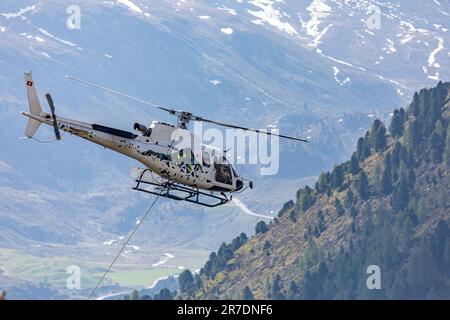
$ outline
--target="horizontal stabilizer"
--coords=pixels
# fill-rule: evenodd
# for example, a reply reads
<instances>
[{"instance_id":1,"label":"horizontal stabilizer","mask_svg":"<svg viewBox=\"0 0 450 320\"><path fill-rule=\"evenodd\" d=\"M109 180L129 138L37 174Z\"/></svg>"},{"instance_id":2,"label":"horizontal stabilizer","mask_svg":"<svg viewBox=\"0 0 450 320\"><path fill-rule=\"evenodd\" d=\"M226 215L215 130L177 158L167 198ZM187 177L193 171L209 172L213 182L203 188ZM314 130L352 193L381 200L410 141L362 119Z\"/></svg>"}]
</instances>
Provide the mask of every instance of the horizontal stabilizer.
<instances>
[{"instance_id":1,"label":"horizontal stabilizer","mask_svg":"<svg viewBox=\"0 0 450 320\"><path fill-rule=\"evenodd\" d=\"M29 138L32 138L39 127L41 123L41 122L38 121L30 118L29 120L28 118L28 123L25 131L25 135Z\"/></svg>"}]
</instances>

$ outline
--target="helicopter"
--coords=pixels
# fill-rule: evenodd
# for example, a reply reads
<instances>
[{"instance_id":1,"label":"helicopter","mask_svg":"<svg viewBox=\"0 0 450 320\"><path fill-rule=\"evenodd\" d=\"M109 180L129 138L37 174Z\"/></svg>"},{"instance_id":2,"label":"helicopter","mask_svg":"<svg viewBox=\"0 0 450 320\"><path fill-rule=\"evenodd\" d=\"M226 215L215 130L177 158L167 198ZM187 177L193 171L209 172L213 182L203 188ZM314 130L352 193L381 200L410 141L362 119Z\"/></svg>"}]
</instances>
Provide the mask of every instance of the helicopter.
<instances>
[{"instance_id":1,"label":"helicopter","mask_svg":"<svg viewBox=\"0 0 450 320\"><path fill-rule=\"evenodd\" d=\"M274 135L279 137L302 142L308 142L303 139L220 122L204 118L185 111L179 111L154 104L90 82L67 76L70 79L149 105L177 117L177 126L154 120L148 127L139 123L134 123L134 133L94 123L93 124L56 116L54 103L50 94L46 92L45 97L50 109L50 113L43 111L37 94L36 86L33 80L31 71L24 74L29 106L29 112L22 112L23 116L29 117L25 132L26 137L32 138L42 123L53 127L56 140L61 140L61 131L74 135L139 161L146 168L133 168L131 175L136 183L135 190L179 201L184 201L208 207L216 207L227 203L232 200L232 195L253 188L253 181L243 178L226 157L226 153L212 146L201 144L201 148L177 148L173 138L175 133L187 136L198 142L199 138L188 130L189 123L193 121L199 121L219 126L255 132L259 134Z\"/></svg>"}]
</instances>

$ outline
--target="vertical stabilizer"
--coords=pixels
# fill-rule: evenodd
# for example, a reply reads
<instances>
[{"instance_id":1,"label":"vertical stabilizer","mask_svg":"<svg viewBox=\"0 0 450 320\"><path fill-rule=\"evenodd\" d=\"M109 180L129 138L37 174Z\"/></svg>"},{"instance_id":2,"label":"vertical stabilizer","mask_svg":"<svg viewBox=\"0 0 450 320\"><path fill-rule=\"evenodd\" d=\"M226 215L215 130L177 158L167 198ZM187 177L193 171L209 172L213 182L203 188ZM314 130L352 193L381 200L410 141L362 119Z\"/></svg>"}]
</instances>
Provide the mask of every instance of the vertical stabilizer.
<instances>
[{"instance_id":1,"label":"vertical stabilizer","mask_svg":"<svg viewBox=\"0 0 450 320\"><path fill-rule=\"evenodd\" d=\"M35 85L33 81L31 72L25 74L25 83L27 91L29 106L30 113L41 115L42 111L41 106L38 98ZM40 126L41 122L30 118L26 127L25 134L28 138L32 138L35 133Z\"/></svg>"}]
</instances>

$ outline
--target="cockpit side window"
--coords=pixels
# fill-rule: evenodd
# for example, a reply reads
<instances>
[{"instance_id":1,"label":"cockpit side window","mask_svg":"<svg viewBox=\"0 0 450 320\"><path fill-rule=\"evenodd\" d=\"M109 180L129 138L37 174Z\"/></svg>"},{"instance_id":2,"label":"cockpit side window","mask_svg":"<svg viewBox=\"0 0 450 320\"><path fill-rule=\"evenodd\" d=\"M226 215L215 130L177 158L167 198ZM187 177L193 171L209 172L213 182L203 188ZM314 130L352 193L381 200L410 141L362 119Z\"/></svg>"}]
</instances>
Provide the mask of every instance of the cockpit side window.
<instances>
[{"instance_id":1,"label":"cockpit side window","mask_svg":"<svg viewBox=\"0 0 450 320\"><path fill-rule=\"evenodd\" d=\"M231 170L231 166L228 164L216 163L214 164L216 172L215 176L217 182L227 184L231 186L233 182Z\"/></svg>"}]
</instances>

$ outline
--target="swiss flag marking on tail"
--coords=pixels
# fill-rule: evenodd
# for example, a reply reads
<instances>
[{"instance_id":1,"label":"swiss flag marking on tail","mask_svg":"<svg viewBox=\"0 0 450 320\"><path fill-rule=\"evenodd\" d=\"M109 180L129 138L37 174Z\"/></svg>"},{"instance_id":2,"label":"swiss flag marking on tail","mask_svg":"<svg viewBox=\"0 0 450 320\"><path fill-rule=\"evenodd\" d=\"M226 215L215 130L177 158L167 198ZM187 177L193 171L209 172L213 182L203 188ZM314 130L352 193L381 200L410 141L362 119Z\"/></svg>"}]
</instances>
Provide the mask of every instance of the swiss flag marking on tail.
<instances>
[{"instance_id":1,"label":"swiss flag marking on tail","mask_svg":"<svg viewBox=\"0 0 450 320\"><path fill-rule=\"evenodd\" d=\"M30 88L33 84L33 82L31 81L27 81L26 85L27 83L27 86L30 86Z\"/></svg>"}]
</instances>

